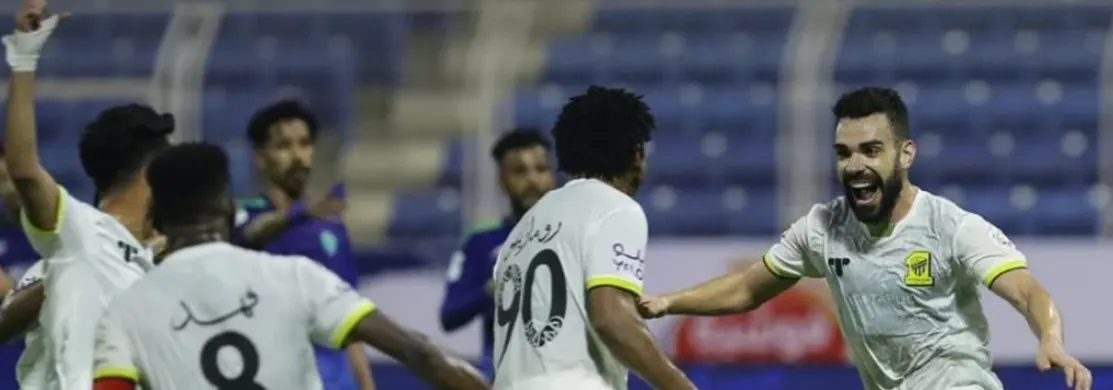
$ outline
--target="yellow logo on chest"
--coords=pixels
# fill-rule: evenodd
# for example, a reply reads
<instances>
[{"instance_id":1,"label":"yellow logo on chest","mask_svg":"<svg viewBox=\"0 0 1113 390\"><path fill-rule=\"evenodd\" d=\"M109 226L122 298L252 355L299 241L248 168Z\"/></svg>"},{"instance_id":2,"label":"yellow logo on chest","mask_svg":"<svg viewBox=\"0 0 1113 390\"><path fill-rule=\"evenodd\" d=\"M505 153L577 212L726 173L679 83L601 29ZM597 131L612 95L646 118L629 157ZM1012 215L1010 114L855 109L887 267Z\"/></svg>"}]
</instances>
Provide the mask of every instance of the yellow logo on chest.
<instances>
[{"instance_id":1,"label":"yellow logo on chest","mask_svg":"<svg viewBox=\"0 0 1113 390\"><path fill-rule=\"evenodd\" d=\"M905 259L906 272L904 281L907 286L922 287L934 285L934 279L932 273L932 269L931 260L932 256L930 252L922 250L912 251Z\"/></svg>"}]
</instances>

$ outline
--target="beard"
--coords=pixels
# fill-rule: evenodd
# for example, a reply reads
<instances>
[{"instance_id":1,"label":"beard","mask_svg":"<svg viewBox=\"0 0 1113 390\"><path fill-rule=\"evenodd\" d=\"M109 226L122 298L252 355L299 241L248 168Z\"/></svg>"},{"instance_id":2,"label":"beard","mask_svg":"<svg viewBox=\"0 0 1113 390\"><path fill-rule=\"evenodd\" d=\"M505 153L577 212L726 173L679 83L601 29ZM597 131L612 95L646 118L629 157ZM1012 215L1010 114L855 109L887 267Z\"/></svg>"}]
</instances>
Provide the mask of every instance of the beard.
<instances>
[{"instance_id":1,"label":"beard","mask_svg":"<svg viewBox=\"0 0 1113 390\"><path fill-rule=\"evenodd\" d=\"M854 215L861 222L867 224L881 223L889 219L901 194L903 179L906 173L897 167L888 177L881 177L875 170L869 169L852 176L844 173L843 180L844 193ZM861 184L864 180L871 183L870 187L864 188L852 184ZM877 198L871 202L863 204L861 201L865 195L866 199ZM876 191L875 195L870 191Z\"/></svg>"}]
</instances>

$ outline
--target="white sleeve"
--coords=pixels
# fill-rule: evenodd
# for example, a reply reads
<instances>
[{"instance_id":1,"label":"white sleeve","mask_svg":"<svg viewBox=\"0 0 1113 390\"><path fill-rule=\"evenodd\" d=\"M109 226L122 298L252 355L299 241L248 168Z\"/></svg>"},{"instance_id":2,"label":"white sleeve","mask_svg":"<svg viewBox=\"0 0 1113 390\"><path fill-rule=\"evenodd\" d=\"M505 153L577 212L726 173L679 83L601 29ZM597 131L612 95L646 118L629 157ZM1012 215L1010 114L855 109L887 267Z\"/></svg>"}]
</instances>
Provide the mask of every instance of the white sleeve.
<instances>
[{"instance_id":1,"label":"white sleeve","mask_svg":"<svg viewBox=\"0 0 1113 390\"><path fill-rule=\"evenodd\" d=\"M95 326L103 311L103 303L101 299L105 293L99 284L94 282L87 262L70 262L57 267L48 267L43 281L47 298L40 312L40 325L49 347L48 354L52 357L54 364L53 370L59 381L61 390L88 390L92 384L92 369Z\"/></svg>"},{"instance_id":2,"label":"white sleeve","mask_svg":"<svg viewBox=\"0 0 1113 390\"><path fill-rule=\"evenodd\" d=\"M1025 257L1015 246L1001 230L976 214L968 214L959 224L954 236L954 257L964 266L971 276L979 280L987 286L991 286L998 277L1007 272L1019 269L1027 268L1027 261Z\"/></svg>"},{"instance_id":3,"label":"white sleeve","mask_svg":"<svg viewBox=\"0 0 1113 390\"><path fill-rule=\"evenodd\" d=\"M347 283L325 267L307 258L294 258L294 275L300 293L307 307L311 325L310 336L315 344L341 349L349 334L360 321L376 309L374 303L364 298Z\"/></svg>"},{"instance_id":4,"label":"white sleeve","mask_svg":"<svg viewBox=\"0 0 1113 390\"><path fill-rule=\"evenodd\" d=\"M91 222L87 214L90 206L71 196L69 192L63 187L59 185L59 199L57 204L56 219L52 230L43 230L33 225L24 213L21 213L21 224L31 245L38 253L49 261L57 256L79 254L82 250L82 229L88 229L87 224Z\"/></svg>"},{"instance_id":5,"label":"white sleeve","mask_svg":"<svg viewBox=\"0 0 1113 390\"><path fill-rule=\"evenodd\" d=\"M93 359L93 379L112 378L126 379L138 384L140 376L138 366L133 357L133 352L125 330L116 317L108 310L98 322L95 332Z\"/></svg>"},{"instance_id":6,"label":"white sleeve","mask_svg":"<svg viewBox=\"0 0 1113 390\"><path fill-rule=\"evenodd\" d=\"M642 294L648 230L647 220L643 210L639 207L628 207L615 212L605 217L585 234L584 270L587 289L602 286L616 287L640 296Z\"/></svg>"},{"instance_id":7,"label":"white sleeve","mask_svg":"<svg viewBox=\"0 0 1113 390\"><path fill-rule=\"evenodd\" d=\"M817 278L825 276L811 264L808 257L810 252L808 239L812 227L811 222L815 209L793 223L781 236L780 240L771 247L763 256L762 261L766 268L775 276L787 279L797 279L805 277Z\"/></svg>"}]
</instances>

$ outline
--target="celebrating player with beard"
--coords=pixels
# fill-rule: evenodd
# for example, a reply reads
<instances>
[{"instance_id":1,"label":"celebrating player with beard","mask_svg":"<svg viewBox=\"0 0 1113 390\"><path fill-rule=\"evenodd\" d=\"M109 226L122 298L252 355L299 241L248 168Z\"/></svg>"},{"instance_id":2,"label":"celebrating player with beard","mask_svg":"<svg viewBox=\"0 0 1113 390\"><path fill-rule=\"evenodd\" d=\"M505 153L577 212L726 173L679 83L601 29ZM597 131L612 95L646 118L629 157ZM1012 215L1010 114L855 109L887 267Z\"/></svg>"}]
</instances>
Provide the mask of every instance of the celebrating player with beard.
<instances>
[{"instance_id":1,"label":"celebrating player with beard","mask_svg":"<svg viewBox=\"0 0 1113 390\"><path fill-rule=\"evenodd\" d=\"M789 288L803 277L826 279L838 310L840 325L866 390L968 389L1001 390L1003 386L991 369L987 323L979 300L978 283L985 286L1014 306L1024 317L1039 340L1037 365L1042 371L1055 367L1065 372L1067 385L1077 390L1090 390L1093 381L1090 371L1064 350L1061 316L1049 295L1027 269L1027 259L1001 231L981 217L913 185L907 176L916 156L916 146L910 138L907 108L895 90L866 87L843 95L834 106L836 167L846 195L824 204L815 205L808 214L796 221L766 253L761 264L710 281L690 289L642 300L641 309L647 318L667 314L712 315L747 312Z\"/></svg>"}]
</instances>

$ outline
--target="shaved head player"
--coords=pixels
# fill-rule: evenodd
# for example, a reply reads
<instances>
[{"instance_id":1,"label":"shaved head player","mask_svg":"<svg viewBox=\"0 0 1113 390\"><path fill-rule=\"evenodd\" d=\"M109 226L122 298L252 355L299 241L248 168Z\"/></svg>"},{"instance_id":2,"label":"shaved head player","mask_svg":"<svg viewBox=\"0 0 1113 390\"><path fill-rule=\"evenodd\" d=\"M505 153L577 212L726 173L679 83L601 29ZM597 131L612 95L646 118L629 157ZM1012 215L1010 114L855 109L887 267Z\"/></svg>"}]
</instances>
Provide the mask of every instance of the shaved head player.
<instances>
[{"instance_id":1,"label":"shaved head player","mask_svg":"<svg viewBox=\"0 0 1113 390\"><path fill-rule=\"evenodd\" d=\"M836 167L845 195L825 204L815 205L808 214L796 221L766 253L762 263L686 290L644 300L642 306L646 316L668 314L715 315L750 311L805 278L825 278L837 306L840 325L866 390L928 390L945 389L1002 390L1002 385L991 369L987 324L979 299L978 284L983 285L1013 305L1026 319L1039 341L1037 364L1043 371L1055 366L1065 372L1067 385L1077 390L1090 390L1092 382L1091 372L1064 350L1061 318L1050 297L1026 268L1027 259L1003 233L982 217L913 185L907 176L916 156L916 147L909 137L909 119L905 104L894 90L882 88L864 88L843 95L834 106Z\"/></svg>"},{"instance_id":2,"label":"shaved head player","mask_svg":"<svg viewBox=\"0 0 1113 390\"><path fill-rule=\"evenodd\" d=\"M400 361L438 389L480 390L488 388L480 374L466 362L449 356L412 331L398 327L338 276L304 256L279 256L236 247L227 243L236 209L230 193L227 155L217 146L195 143L178 145L159 155L146 171L153 195L152 216L155 226L167 236L168 247L158 266L112 301L97 327L94 364L97 390L134 389L136 385L158 389L321 389L321 380L314 362L311 342L339 349L353 342L365 342Z\"/></svg>"},{"instance_id":3,"label":"shaved head player","mask_svg":"<svg viewBox=\"0 0 1113 390\"><path fill-rule=\"evenodd\" d=\"M645 147L654 129L654 119L640 97L625 90L594 87L566 103L552 131L560 170L575 178L560 188L551 191L530 208L512 230L499 253L493 277L495 281L495 388L510 390L610 390L627 388L628 366L657 389L686 390L695 388L659 349L637 312L636 299L641 294L648 225L644 211L633 198L645 173Z\"/></svg>"}]
</instances>

